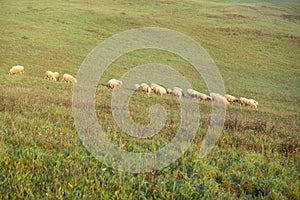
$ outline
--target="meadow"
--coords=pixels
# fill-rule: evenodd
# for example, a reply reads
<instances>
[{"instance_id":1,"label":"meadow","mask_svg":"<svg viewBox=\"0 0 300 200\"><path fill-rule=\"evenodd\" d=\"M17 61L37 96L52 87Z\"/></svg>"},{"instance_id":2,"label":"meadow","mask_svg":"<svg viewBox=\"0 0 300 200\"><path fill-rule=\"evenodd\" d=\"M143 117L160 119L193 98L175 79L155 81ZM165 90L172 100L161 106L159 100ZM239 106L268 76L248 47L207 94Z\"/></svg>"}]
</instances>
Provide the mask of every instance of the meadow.
<instances>
[{"instance_id":1,"label":"meadow","mask_svg":"<svg viewBox=\"0 0 300 200\"><path fill-rule=\"evenodd\" d=\"M296 0L281 1L275 0L264 1L254 0L217 0L209 1L191 0L143 1L97 0L85 1L79 0L61 1L30 1L2 0L0 8L0 160L0 198L5 199L300 199L300 134L300 3ZM239 97L243 96L254 98L259 102L257 110L230 104L227 108L225 124L217 144L207 157L199 159L199 150L209 125L211 113L211 104L199 102L200 124L192 145L178 160L163 169L146 173L131 173L118 171L101 163L84 147L76 131L72 114L72 97L73 85L60 82L54 82L43 79L45 71L49 70L76 75L83 60L99 43L120 32L139 27L156 27L167 28L180 32L194 39L209 53L218 67L223 79L226 92ZM109 78L119 78L129 70L139 65L152 62L167 64L185 76L196 90L209 93L204 80L187 61L172 53L153 49L145 49L128 53L112 63L100 79L96 94L96 112L100 125L113 143L130 152L152 152L168 144L176 133L180 124L180 107L177 99L170 96L162 97L154 95L134 94L130 100L131 115L135 122L146 125L150 120L148 114L150 105L159 104L165 107L168 118L162 131L153 138L137 139L126 134L115 124L111 111L111 90L105 86ZM25 66L25 75L7 75L10 66L19 64Z\"/></svg>"}]
</instances>

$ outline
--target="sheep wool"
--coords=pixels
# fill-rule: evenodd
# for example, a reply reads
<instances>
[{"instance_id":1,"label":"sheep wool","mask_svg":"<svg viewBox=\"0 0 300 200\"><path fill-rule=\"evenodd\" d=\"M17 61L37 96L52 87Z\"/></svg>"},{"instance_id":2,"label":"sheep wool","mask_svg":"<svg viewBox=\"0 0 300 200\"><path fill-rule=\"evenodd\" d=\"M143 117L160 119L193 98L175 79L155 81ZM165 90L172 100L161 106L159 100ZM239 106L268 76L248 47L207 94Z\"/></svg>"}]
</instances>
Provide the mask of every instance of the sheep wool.
<instances>
[{"instance_id":1,"label":"sheep wool","mask_svg":"<svg viewBox=\"0 0 300 200\"><path fill-rule=\"evenodd\" d=\"M196 90L192 89L187 89L187 95L193 97L197 96L196 95L196 93L198 93Z\"/></svg>"},{"instance_id":2,"label":"sheep wool","mask_svg":"<svg viewBox=\"0 0 300 200\"><path fill-rule=\"evenodd\" d=\"M237 101L237 98L231 95L227 94L226 93L225 98L226 98L228 102L232 103Z\"/></svg>"},{"instance_id":3,"label":"sheep wool","mask_svg":"<svg viewBox=\"0 0 300 200\"><path fill-rule=\"evenodd\" d=\"M54 73L53 72L48 70L48 71L45 72L45 77L43 78L50 80L57 81L57 78L56 78Z\"/></svg>"},{"instance_id":4,"label":"sheep wool","mask_svg":"<svg viewBox=\"0 0 300 200\"><path fill-rule=\"evenodd\" d=\"M181 88L177 87L173 87L173 88L172 92L175 97L180 98L183 96L184 96Z\"/></svg>"},{"instance_id":5,"label":"sheep wool","mask_svg":"<svg viewBox=\"0 0 300 200\"><path fill-rule=\"evenodd\" d=\"M18 65L14 66L8 71L9 76L10 75L15 74L17 73L20 73L21 75L24 74L25 70L24 66Z\"/></svg>"},{"instance_id":6,"label":"sheep wool","mask_svg":"<svg viewBox=\"0 0 300 200\"><path fill-rule=\"evenodd\" d=\"M61 81L63 81L67 83L77 83L77 79L71 75L69 74L64 74Z\"/></svg>"},{"instance_id":7,"label":"sheep wool","mask_svg":"<svg viewBox=\"0 0 300 200\"><path fill-rule=\"evenodd\" d=\"M196 98L203 101L207 100L209 96L205 94L198 92L196 93L195 94Z\"/></svg>"},{"instance_id":8,"label":"sheep wool","mask_svg":"<svg viewBox=\"0 0 300 200\"><path fill-rule=\"evenodd\" d=\"M172 89L168 88L166 90L167 95L168 94L172 94Z\"/></svg>"},{"instance_id":9,"label":"sheep wool","mask_svg":"<svg viewBox=\"0 0 300 200\"><path fill-rule=\"evenodd\" d=\"M56 80L59 80L60 74L58 72L54 72L54 73Z\"/></svg>"},{"instance_id":10,"label":"sheep wool","mask_svg":"<svg viewBox=\"0 0 300 200\"><path fill-rule=\"evenodd\" d=\"M211 93L210 95L212 98L213 102L218 103L216 104L221 104L228 105L229 103L225 97L217 93Z\"/></svg>"},{"instance_id":11,"label":"sheep wool","mask_svg":"<svg viewBox=\"0 0 300 200\"><path fill-rule=\"evenodd\" d=\"M116 88L121 87L122 83L122 81L115 79L110 79L108 82L108 87L112 89Z\"/></svg>"},{"instance_id":12,"label":"sheep wool","mask_svg":"<svg viewBox=\"0 0 300 200\"><path fill-rule=\"evenodd\" d=\"M161 96L165 95L167 92L165 88L161 86L157 85L159 84L152 83L151 82L150 87L154 92L155 93Z\"/></svg>"},{"instance_id":13,"label":"sheep wool","mask_svg":"<svg viewBox=\"0 0 300 200\"><path fill-rule=\"evenodd\" d=\"M239 103L240 105L249 106L249 107L257 109L258 102L256 100L252 99L248 99L244 97L241 97L239 101Z\"/></svg>"}]
</instances>

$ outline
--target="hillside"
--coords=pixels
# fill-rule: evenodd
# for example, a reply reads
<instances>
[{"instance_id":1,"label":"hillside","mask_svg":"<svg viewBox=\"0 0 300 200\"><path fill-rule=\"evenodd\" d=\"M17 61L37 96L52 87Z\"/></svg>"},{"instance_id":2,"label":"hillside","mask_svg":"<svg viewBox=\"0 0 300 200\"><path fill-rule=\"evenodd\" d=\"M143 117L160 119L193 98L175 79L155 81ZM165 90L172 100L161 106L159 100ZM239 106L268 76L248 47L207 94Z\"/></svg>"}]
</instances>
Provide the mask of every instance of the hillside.
<instances>
[{"instance_id":1,"label":"hillside","mask_svg":"<svg viewBox=\"0 0 300 200\"><path fill-rule=\"evenodd\" d=\"M223 198L232 199L264 198L279 199L299 199L300 181L299 173L300 165L299 131L300 111L300 17L299 12L300 4L297 0L281 1L236 0L226 1L222 0L206 1L189 0L181 1L174 0L162 1L84 1L80 0L64 1L27 1L3 0L0 7L0 22L1 26L0 47L0 196L5 199L96 199L219 199ZM186 35L198 42L209 54L216 64L221 74L226 92L235 96L253 98L259 102L257 110L232 104L227 107L225 124L217 144L207 157L199 159L199 150L208 127L211 114L211 103L199 102L200 116L200 123L192 145L180 158L167 167L160 170L137 174L118 171L101 163L85 148L76 131L72 111L73 84L43 80L45 70L58 71L61 75L65 73L76 75L86 56L100 43L112 36L126 30L143 27L157 27L171 29ZM156 95L134 94L130 101L130 112L134 122L145 125L150 123L149 108L156 103L165 107L167 118L165 125L161 132L152 138L137 139L126 134L115 122L112 115L111 100L112 91L105 86L110 78L120 78L127 72L137 66L148 63L160 63L171 66L188 80L193 88L207 94L209 91L203 79L186 59L172 53L156 49L141 49L124 55L113 62L101 77L96 90L96 112L100 125L112 142L129 152L151 152L162 148L174 138L180 126L180 106L178 100L170 96L160 97ZM7 75L9 68L19 64L25 66L25 75Z\"/></svg>"}]
</instances>

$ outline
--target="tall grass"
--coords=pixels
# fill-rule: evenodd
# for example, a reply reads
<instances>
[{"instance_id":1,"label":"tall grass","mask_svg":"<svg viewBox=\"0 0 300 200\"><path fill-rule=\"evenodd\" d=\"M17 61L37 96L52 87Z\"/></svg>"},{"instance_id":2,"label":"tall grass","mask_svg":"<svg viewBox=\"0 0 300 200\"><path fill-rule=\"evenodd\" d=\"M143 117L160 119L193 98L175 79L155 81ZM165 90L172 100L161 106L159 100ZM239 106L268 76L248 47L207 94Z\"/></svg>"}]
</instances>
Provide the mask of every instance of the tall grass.
<instances>
[{"instance_id":1,"label":"tall grass","mask_svg":"<svg viewBox=\"0 0 300 200\"><path fill-rule=\"evenodd\" d=\"M264 199L299 199L300 184L299 179L299 117L300 88L299 43L300 34L299 19L299 2L291 0L283 3L279 1L165 1L76 1L1 1L0 13L1 32L0 41L0 196L5 199L188 199ZM215 147L206 158L199 159L199 151L210 121L211 104L199 102L200 122L193 144L183 156L169 166L160 170L141 174L134 174L116 171L97 160L85 149L76 132L72 114L72 85L44 80L44 72L48 70L76 74L83 60L96 45L111 36L125 30L147 26L169 28L183 33L193 38L207 50L218 66L223 78L227 92L236 96L251 97L259 101L258 110L231 105L227 108L226 121L221 135ZM134 122L146 125L150 120L148 113L150 105L161 104L166 110L168 119L163 130L152 138L140 139L129 136L118 127L111 114L111 91L104 86L111 77L118 78L135 66L150 62L163 63L173 67L187 78L195 89L207 93L207 88L203 80L185 60L173 54L157 50L140 50L124 55L113 63L102 76L98 85L96 95L96 112L100 125L112 142L125 150L133 152L151 152L161 148L170 142L177 132L180 122L180 107L176 98L169 96L163 98L153 95L136 94L131 97L130 110ZM25 74L10 76L6 74L11 65L21 64L25 66Z\"/></svg>"}]
</instances>

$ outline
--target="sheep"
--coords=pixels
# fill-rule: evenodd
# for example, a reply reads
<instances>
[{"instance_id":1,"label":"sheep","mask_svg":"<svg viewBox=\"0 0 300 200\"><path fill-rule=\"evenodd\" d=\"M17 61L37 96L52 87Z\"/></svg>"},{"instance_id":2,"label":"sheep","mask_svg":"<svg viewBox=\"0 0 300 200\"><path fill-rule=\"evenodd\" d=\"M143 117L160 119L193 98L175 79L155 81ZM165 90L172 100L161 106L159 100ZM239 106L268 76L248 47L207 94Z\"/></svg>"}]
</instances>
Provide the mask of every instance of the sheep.
<instances>
[{"instance_id":1,"label":"sheep","mask_svg":"<svg viewBox=\"0 0 300 200\"><path fill-rule=\"evenodd\" d=\"M252 99L248 99L244 97L241 97L239 101L240 105L251 106L249 107L254 108L256 109L258 104L258 102L256 100Z\"/></svg>"},{"instance_id":2,"label":"sheep","mask_svg":"<svg viewBox=\"0 0 300 200\"><path fill-rule=\"evenodd\" d=\"M154 92L155 93L161 96L165 95L166 93L166 89L165 88L154 83L152 83L151 82L150 87Z\"/></svg>"},{"instance_id":3,"label":"sheep","mask_svg":"<svg viewBox=\"0 0 300 200\"><path fill-rule=\"evenodd\" d=\"M140 91L144 92L148 94L151 94L152 89L151 89L149 85L145 83L144 83L140 84L141 85L136 84L136 89L135 90L136 92L140 92Z\"/></svg>"},{"instance_id":4,"label":"sheep","mask_svg":"<svg viewBox=\"0 0 300 200\"><path fill-rule=\"evenodd\" d=\"M181 98L183 95L184 97L184 95L181 88L177 87L173 87L172 94L176 97Z\"/></svg>"},{"instance_id":5,"label":"sheep","mask_svg":"<svg viewBox=\"0 0 300 200\"><path fill-rule=\"evenodd\" d=\"M139 84L135 84L134 87L134 91L137 92L137 91L140 86Z\"/></svg>"},{"instance_id":6,"label":"sheep","mask_svg":"<svg viewBox=\"0 0 300 200\"><path fill-rule=\"evenodd\" d=\"M244 97L240 97L239 101L239 105L247 105L248 101L248 99Z\"/></svg>"},{"instance_id":7,"label":"sheep","mask_svg":"<svg viewBox=\"0 0 300 200\"><path fill-rule=\"evenodd\" d=\"M187 89L187 95L191 97L195 97L195 94L198 93L196 90L192 89Z\"/></svg>"},{"instance_id":8,"label":"sheep","mask_svg":"<svg viewBox=\"0 0 300 200\"><path fill-rule=\"evenodd\" d=\"M122 81L114 79L110 79L108 82L108 87L112 89L116 88L121 87L122 83Z\"/></svg>"},{"instance_id":9,"label":"sheep","mask_svg":"<svg viewBox=\"0 0 300 200\"><path fill-rule=\"evenodd\" d=\"M166 90L167 95L168 94L172 94L173 93L172 89L168 88Z\"/></svg>"},{"instance_id":10,"label":"sheep","mask_svg":"<svg viewBox=\"0 0 300 200\"><path fill-rule=\"evenodd\" d=\"M55 77L58 82L60 75L58 72L54 72Z\"/></svg>"},{"instance_id":11,"label":"sheep","mask_svg":"<svg viewBox=\"0 0 300 200\"><path fill-rule=\"evenodd\" d=\"M210 95L212 99L212 101L218 104L221 104L228 105L229 103L225 97L217 93L210 93Z\"/></svg>"},{"instance_id":12,"label":"sheep","mask_svg":"<svg viewBox=\"0 0 300 200\"><path fill-rule=\"evenodd\" d=\"M165 95L166 93L166 89L164 87L160 86L159 86L155 88L155 93L160 95L161 96Z\"/></svg>"},{"instance_id":13,"label":"sheep","mask_svg":"<svg viewBox=\"0 0 300 200\"><path fill-rule=\"evenodd\" d=\"M45 73L45 77L43 78L55 81L57 81L55 74L51 71L46 71Z\"/></svg>"},{"instance_id":14,"label":"sheep","mask_svg":"<svg viewBox=\"0 0 300 200\"><path fill-rule=\"evenodd\" d=\"M226 93L225 97L229 103L238 102L238 99L235 97L231 95L227 94Z\"/></svg>"},{"instance_id":15,"label":"sheep","mask_svg":"<svg viewBox=\"0 0 300 200\"><path fill-rule=\"evenodd\" d=\"M142 91L146 92L147 94L151 94L152 89L151 88L148 84L144 83L143 82L140 86L142 87Z\"/></svg>"},{"instance_id":16,"label":"sheep","mask_svg":"<svg viewBox=\"0 0 300 200\"><path fill-rule=\"evenodd\" d=\"M251 99L250 98L247 105L251 107L252 108L257 109L257 104L258 104L255 100Z\"/></svg>"},{"instance_id":17,"label":"sheep","mask_svg":"<svg viewBox=\"0 0 300 200\"><path fill-rule=\"evenodd\" d=\"M61 81L65 81L67 83L77 83L77 79L71 75L69 74L64 74L61 80Z\"/></svg>"},{"instance_id":18,"label":"sheep","mask_svg":"<svg viewBox=\"0 0 300 200\"><path fill-rule=\"evenodd\" d=\"M150 87L152 90L156 87L160 85L153 83L152 84L151 82Z\"/></svg>"},{"instance_id":19,"label":"sheep","mask_svg":"<svg viewBox=\"0 0 300 200\"><path fill-rule=\"evenodd\" d=\"M258 103L257 101L253 99L249 99L249 101L252 101L257 107Z\"/></svg>"},{"instance_id":20,"label":"sheep","mask_svg":"<svg viewBox=\"0 0 300 200\"><path fill-rule=\"evenodd\" d=\"M211 101L212 99L211 97L203 93L201 93L193 89L187 89L187 92L188 96L193 97L191 98L195 98L199 100L206 101Z\"/></svg>"},{"instance_id":21,"label":"sheep","mask_svg":"<svg viewBox=\"0 0 300 200\"><path fill-rule=\"evenodd\" d=\"M199 100L206 101L210 101L211 99L211 97L203 93L197 92L196 94L195 92L195 97Z\"/></svg>"},{"instance_id":22,"label":"sheep","mask_svg":"<svg viewBox=\"0 0 300 200\"><path fill-rule=\"evenodd\" d=\"M257 108L258 102L256 100L252 99L248 99L244 97L241 97L239 101L240 106L241 105L250 106L252 108L258 109Z\"/></svg>"},{"instance_id":23,"label":"sheep","mask_svg":"<svg viewBox=\"0 0 300 200\"><path fill-rule=\"evenodd\" d=\"M152 83L151 82L150 87L154 92L155 94L156 92L156 88L160 87L158 84Z\"/></svg>"},{"instance_id":24,"label":"sheep","mask_svg":"<svg viewBox=\"0 0 300 200\"><path fill-rule=\"evenodd\" d=\"M25 71L24 66L18 65L14 66L8 71L8 73L9 75L19 73L22 75L23 75Z\"/></svg>"}]
</instances>

